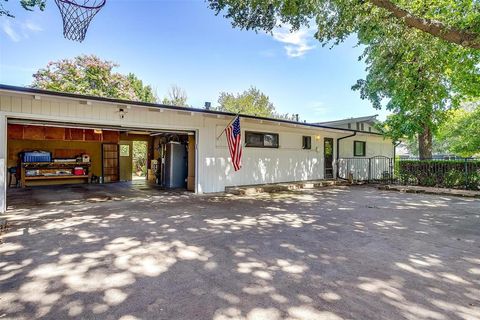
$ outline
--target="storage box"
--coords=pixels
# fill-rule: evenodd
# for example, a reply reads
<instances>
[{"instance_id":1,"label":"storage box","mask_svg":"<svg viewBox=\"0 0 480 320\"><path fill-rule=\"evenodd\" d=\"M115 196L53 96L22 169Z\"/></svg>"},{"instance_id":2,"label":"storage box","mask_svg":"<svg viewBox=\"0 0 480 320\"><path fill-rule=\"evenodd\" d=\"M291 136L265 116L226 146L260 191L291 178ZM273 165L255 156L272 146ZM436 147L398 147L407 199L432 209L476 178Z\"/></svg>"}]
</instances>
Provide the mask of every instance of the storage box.
<instances>
[{"instance_id":1,"label":"storage box","mask_svg":"<svg viewBox=\"0 0 480 320\"><path fill-rule=\"evenodd\" d=\"M50 152L42 151L31 151L27 152L22 152L21 154L21 158L22 162L28 162L26 163L33 162L51 162L51 154Z\"/></svg>"},{"instance_id":2,"label":"storage box","mask_svg":"<svg viewBox=\"0 0 480 320\"><path fill-rule=\"evenodd\" d=\"M73 174L78 176L85 175L85 171L84 168L80 167L75 167L73 171Z\"/></svg>"}]
</instances>

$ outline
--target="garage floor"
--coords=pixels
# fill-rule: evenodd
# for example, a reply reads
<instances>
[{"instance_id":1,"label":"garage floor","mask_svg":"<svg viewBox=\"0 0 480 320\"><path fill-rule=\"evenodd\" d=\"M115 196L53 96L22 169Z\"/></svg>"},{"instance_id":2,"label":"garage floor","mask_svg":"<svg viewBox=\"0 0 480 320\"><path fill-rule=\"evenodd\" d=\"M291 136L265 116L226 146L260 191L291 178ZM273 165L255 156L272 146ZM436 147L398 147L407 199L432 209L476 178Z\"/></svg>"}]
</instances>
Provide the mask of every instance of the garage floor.
<instances>
[{"instance_id":1,"label":"garage floor","mask_svg":"<svg viewBox=\"0 0 480 320\"><path fill-rule=\"evenodd\" d=\"M480 200L381 191L367 187L335 188L302 192L259 196L252 198L195 195L187 193L163 193L138 185L118 184L112 187L88 186L19 191L10 194L10 208L7 217L11 228L0 237L0 319L67 319L72 318L99 319L379 319L480 319Z\"/></svg>"}]
</instances>

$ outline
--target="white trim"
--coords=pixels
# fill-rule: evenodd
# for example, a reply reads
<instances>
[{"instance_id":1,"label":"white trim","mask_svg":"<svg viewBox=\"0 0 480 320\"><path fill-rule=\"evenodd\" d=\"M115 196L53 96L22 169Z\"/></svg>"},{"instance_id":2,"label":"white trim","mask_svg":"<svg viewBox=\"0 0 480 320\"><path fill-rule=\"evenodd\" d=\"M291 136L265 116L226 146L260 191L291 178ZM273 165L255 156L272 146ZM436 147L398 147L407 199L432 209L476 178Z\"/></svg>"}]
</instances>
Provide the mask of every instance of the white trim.
<instances>
[{"instance_id":1,"label":"white trim","mask_svg":"<svg viewBox=\"0 0 480 320\"><path fill-rule=\"evenodd\" d=\"M7 142L8 141L7 134L7 118L4 113L0 112L0 145L2 146L2 150L0 150L0 190L1 188L0 195L0 213L6 212L7 206L7 183L8 179L7 162L8 155Z\"/></svg>"}]
</instances>

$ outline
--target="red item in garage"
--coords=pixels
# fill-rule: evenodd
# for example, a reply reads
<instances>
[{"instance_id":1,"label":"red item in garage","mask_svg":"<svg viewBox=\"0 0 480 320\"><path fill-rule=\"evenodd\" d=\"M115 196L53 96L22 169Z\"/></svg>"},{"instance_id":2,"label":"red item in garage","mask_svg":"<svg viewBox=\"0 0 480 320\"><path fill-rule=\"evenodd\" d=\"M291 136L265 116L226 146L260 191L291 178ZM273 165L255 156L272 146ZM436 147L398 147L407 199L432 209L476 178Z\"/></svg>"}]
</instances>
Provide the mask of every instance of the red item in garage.
<instances>
[{"instance_id":1,"label":"red item in garage","mask_svg":"<svg viewBox=\"0 0 480 320\"><path fill-rule=\"evenodd\" d=\"M77 176L85 175L85 172L83 168L79 167L75 167L74 170L74 175L79 175Z\"/></svg>"}]
</instances>

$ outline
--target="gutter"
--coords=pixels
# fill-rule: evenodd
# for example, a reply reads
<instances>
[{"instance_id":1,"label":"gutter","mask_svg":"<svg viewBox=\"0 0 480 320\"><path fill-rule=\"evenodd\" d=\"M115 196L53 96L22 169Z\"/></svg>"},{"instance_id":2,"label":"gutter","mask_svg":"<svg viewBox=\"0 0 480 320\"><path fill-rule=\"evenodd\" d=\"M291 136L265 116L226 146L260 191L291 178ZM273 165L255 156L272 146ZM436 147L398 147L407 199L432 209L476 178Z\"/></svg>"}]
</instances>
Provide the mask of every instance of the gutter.
<instances>
[{"instance_id":1,"label":"gutter","mask_svg":"<svg viewBox=\"0 0 480 320\"><path fill-rule=\"evenodd\" d=\"M352 137L356 136L357 132L358 131L354 131L353 134L346 136L338 138L337 139L336 144L337 148L336 157L336 178L338 178L339 172L338 159L339 161L340 151L339 147L340 145L340 140L341 140Z\"/></svg>"}]
</instances>

